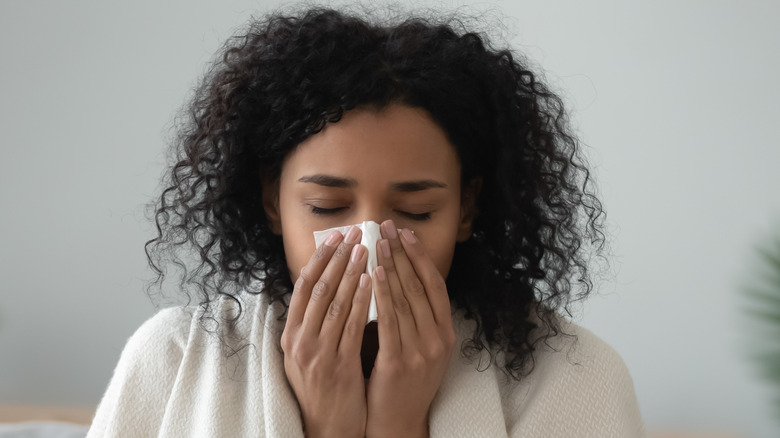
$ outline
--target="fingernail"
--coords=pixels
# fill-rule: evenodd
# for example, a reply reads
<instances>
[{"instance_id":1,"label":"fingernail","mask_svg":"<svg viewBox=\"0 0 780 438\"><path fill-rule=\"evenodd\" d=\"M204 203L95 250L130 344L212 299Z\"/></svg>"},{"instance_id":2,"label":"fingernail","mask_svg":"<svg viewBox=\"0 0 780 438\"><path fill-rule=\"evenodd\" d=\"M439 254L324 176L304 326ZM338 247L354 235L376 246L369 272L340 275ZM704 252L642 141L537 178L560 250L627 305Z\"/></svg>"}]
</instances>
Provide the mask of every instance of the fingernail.
<instances>
[{"instance_id":1,"label":"fingernail","mask_svg":"<svg viewBox=\"0 0 780 438\"><path fill-rule=\"evenodd\" d=\"M378 281L385 281L386 279L384 268L382 266L378 266L375 270L374 272L376 277Z\"/></svg>"},{"instance_id":2,"label":"fingernail","mask_svg":"<svg viewBox=\"0 0 780 438\"><path fill-rule=\"evenodd\" d=\"M358 244L353 247L351 255L351 263L355 263L359 262L362 258L364 252L364 248L362 245Z\"/></svg>"},{"instance_id":3,"label":"fingernail","mask_svg":"<svg viewBox=\"0 0 780 438\"><path fill-rule=\"evenodd\" d=\"M396 226L395 226L393 221L391 220L386 220L382 225L384 228L384 232L386 237L392 239L396 239L398 236Z\"/></svg>"},{"instance_id":4,"label":"fingernail","mask_svg":"<svg viewBox=\"0 0 780 438\"><path fill-rule=\"evenodd\" d=\"M360 287L363 288L367 288L369 285L370 277L368 274L362 273L360 279Z\"/></svg>"},{"instance_id":5,"label":"fingernail","mask_svg":"<svg viewBox=\"0 0 780 438\"><path fill-rule=\"evenodd\" d=\"M340 231L334 230L328 236L325 241L325 245L330 246L334 246L337 242L342 233L338 232Z\"/></svg>"},{"instance_id":6,"label":"fingernail","mask_svg":"<svg viewBox=\"0 0 780 438\"><path fill-rule=\"evenodd\" d=\"M401 231L401 233L405 240L409 243L415 243L416 240L413 234L409 229L405 228Z\"/></svg>"},{"instance_id":7,"label":"fingernail","mask_svg":"<svg viewBox=\"0 0 780 438\"><path fill-rule=\"evenodd\" d=\"M352 244L358 243L359 239L358 238L359 230L356 226L352 226L348 231L345 237L345 243Z\"/></svg>"},{"instance_id":8,"label":"fingernail","mask_svg":"<svg viewBox=\"0 0 780 438\"><path fill-rule=\"evenodd\" d=\"M391 256L390 246L388 241L386 239L382 239L381 241L380 239L380 248L382 253L385 258L390 258Z\"/></svg>"}]
</instances>

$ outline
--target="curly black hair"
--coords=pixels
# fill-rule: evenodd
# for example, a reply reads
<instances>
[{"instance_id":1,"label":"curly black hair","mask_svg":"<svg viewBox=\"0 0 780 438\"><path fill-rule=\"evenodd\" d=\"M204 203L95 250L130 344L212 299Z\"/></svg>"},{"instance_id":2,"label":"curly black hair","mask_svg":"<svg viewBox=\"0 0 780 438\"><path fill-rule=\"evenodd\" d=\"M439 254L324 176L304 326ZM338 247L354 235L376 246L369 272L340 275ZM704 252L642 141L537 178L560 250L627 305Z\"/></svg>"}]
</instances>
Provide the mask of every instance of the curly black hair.
<instances>
[{"instance_id":1,"label":"curly black hair","mask_svg":"<svg viewBox=\"0 0 780 438\"><path fill-rule=\"evenodd\" d=\"M456 245L452 267L446 282L452 303L477 323L472 338L461 347L467 356L487 349L493 358L501 351L503 368L515 379L533 370L533 353L540 343L562 333L558 314L592 291L588 261L604 249L603 212L578 143L571 132L561 99L541 83L526 61L509 50L495 50L485 35L461 30L458 22L416 18L390 23L370 23L367 18L314 7L295 16L275 14L251 22L245 32L229 40L195 92L174 142L175 161L164 182L165 187L154 208L157 236L146 243L146 254L161 286L169 262L183 269L180 285L187 294L197 296L204 310L202 322L208 330L218 330L222 322L208 312L220 295L234 300L244 293L263 293L284 304L292 286L280 236L273 234L262 206L262 185L277 182L284 159L304 139L339 121L346 111L366 105L380 109L394 103L425 109L448 135L461 161L463 186L478 178L482 182L471 239ZM249 291L245 286L260 279L263 290Z\"/></svg>"}]
</instances>

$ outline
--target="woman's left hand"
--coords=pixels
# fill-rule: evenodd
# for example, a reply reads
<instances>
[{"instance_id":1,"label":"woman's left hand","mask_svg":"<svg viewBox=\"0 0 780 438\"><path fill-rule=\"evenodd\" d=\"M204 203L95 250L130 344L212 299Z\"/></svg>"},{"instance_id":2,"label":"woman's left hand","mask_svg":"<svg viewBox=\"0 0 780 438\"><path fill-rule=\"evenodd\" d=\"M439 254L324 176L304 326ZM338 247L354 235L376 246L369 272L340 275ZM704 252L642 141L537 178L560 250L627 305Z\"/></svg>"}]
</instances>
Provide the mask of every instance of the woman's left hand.
<instances>
[{"instance_id":1,"label":"woman's left hand","mask_svg":"<svg viewBox=\"0 0 780 438\"><path fill-rule=\"evenodd\" d=\"M395 437L402 436L407 437L428 436L428 415L431 403L438 390L447 369L455 341L449 298L444 280L419 241L407 228L398 234L393 221L385 221L381 227L383 239L377 243L378 266L372 276L377 305L379 347L374 368L367 387L367 424L366 437L371 438L385 436Z\"/></svg>"}]
</instances>

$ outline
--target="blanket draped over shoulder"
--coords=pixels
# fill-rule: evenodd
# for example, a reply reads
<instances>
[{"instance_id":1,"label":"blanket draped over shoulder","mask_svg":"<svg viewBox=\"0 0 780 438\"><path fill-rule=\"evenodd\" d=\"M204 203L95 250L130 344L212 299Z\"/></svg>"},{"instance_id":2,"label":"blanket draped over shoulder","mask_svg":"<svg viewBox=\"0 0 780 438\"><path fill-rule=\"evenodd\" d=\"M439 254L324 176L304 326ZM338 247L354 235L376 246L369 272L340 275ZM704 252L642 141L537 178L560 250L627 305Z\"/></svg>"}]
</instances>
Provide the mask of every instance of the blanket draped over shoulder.
<instances>
[{"instance_id":1,"label":"blanket draped over shoulder","mask_svg":"<svg viewBox=\"0 0 780 438\"><path fill-rule=\"evenodd\" d=\"M286 379L280 342L284 322L279 318L283 309L279 303L269 304L266 295L243 295L244 312L236 327L235 336L221 342L200 327L197 311L191 308L165 308L141 326L127 343L109 386L99 406L88 437L250 437L304 437L302 420L296 399ZM466 360L456 348L446 375L430 409L429 428L431 437L572 437L615 438L644 437L645 433L631 378L622 360L614 350L586 329L567 322L564 330L577 336L559 336L535 353L535 368L530 375L517 381L511 379L496 365L488 366L488 354ZM459 344L473 333L473 322L463 318L461 312L454 312L454 322ZM232 355L225 354L225 343L235 342L244 346ZM228 313L235 310L226 302L219 312Z\"/></svg>"}]
</instances>

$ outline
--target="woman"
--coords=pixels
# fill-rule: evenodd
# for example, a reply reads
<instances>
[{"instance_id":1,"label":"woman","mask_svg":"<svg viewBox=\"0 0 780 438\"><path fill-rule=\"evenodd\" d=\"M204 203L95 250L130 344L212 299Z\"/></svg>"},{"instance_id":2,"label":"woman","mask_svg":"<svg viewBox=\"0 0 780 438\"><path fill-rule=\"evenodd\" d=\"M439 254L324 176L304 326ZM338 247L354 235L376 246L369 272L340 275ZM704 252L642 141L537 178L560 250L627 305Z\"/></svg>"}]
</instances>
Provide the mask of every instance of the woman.
<instances>
[{"instance_id":1,"label":"woman","mask_svg":"<svg viewBox=\"0 0 780 438\"><path fill-rule=\"evenodd\" d=\"M201 302L198 307L165 309L142 326L127 345L91 428L90 436L553 436L632 437L645 435L631 380L620 357L597 337L562 317L571 302L588 295L587 251L603 247L602 206L592 193L588 171L567 126L562 104L510 50L493 50L484 37L428 20L414 19L392 24L375 24L331 10L312 9L295 16L273 15L252 23L245 34L231 39L196 93L176 146L178 154L155 212L159 235L147 244L147 253L162 282L167 264L184 267L182 287ZM372 248L360 244L362 229L352 224L381 223L381 236ZM376 298L377 322L364 327L372 295ZM315 244L313 233L338 227L320 245ZM376 250L377 267L365 272L370 250Z\"/></svg>"}]
</instances>

